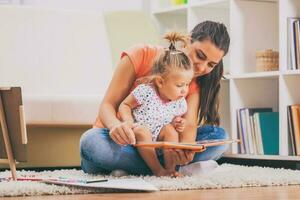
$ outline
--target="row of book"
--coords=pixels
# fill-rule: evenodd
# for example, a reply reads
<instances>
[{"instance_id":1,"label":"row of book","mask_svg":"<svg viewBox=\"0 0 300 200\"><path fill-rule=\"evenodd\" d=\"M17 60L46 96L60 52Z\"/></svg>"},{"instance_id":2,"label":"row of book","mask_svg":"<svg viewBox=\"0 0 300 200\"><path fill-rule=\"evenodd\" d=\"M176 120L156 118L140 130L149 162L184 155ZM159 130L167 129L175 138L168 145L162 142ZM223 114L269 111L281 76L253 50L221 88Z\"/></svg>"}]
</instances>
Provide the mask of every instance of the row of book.
<instances>
[{"instance_id":1,"label":"row of book","mask_svg":"<svg viewBox=\"0 0 300 200\"><path fill-rule=\"evenodd\" d=\"M237 110L237 116L238 138L240 139L239 148L239 153L244 154L272 155L279 155L279 112L273 112L272 108L242 108Z\"/></svg>"},{"instance_id":2,"label":"row of book","mask_svg":"<svg viewBox=\"0 0 300 200\"><path fill-rule=\"evenodd\" d=\"M287 113L288 111L288 124L289 142L290 146L289 144L290 150L289 148L290 155L300 155L300 105L290 105L292 106L288 106Z\"/></svg>"},{"instance_id":3,"label":"row of book","mask_svg":"<svg viewBox=\"0 0 300 200\"><path fill-rule=\"evenodd\" d=\"M300 69L300 18L288 18L288 31L287 35L288 55L288 70L293 70Z\"/></svg>"}]
</instances>

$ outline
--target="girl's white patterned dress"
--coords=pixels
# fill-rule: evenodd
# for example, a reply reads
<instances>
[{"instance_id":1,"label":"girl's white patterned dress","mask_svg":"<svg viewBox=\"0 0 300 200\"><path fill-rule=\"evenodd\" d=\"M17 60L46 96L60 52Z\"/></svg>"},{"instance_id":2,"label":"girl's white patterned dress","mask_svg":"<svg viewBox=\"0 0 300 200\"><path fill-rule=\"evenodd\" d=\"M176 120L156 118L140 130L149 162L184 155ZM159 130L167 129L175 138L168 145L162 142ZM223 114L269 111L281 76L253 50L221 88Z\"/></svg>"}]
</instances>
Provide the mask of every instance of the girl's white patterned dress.
<instances>
[{"instance_id":1,"label":"girl's white patterned dress","mask_svg":"<svg viewBox=\"0 0 300 200\"><path fill-rule=\"evenodd\" d=\"M152 141L156 141L162 127L166 125L171 123L175 116L181 116L187 112L187 103L184 97L173 101L165 102L159 97L158 93L153 85L149 84L141 84L135 88L132 92L132 94L135 98L139 106L133 109L133 115L135 122L141 125L148 127L152 134Z\"/></svg>"}]
</instances>

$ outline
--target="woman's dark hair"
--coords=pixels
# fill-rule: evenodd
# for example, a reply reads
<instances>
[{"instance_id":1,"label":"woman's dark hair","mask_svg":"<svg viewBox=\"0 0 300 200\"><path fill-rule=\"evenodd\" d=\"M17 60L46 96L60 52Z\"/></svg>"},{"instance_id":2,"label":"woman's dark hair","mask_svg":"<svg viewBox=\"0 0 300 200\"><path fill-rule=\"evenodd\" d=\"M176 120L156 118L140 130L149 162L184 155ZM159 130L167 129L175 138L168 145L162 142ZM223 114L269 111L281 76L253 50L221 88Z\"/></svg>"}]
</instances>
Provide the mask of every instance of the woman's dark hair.
<instances>
[{"instance_id":1,"label":"woman's dark hair","mask_svg":"<svg viewBox=\"0 0 300 200\"><path fill-rule=\"evenodd\" d=\"M202 76L197 77L196 81L200 89L200 94L199 121L198 123L215 125L219 126L220 122L219 109L219 100L220 82L223 75L223 64L222 59L214 68L210 73ZM229 48L230 42L230 38L225 25L221 23L210 21L205 21L195 26L191 33L191 42L209 40L218 48L224 52L224 57L227 53Z\"/></svg>"}]
</instances>

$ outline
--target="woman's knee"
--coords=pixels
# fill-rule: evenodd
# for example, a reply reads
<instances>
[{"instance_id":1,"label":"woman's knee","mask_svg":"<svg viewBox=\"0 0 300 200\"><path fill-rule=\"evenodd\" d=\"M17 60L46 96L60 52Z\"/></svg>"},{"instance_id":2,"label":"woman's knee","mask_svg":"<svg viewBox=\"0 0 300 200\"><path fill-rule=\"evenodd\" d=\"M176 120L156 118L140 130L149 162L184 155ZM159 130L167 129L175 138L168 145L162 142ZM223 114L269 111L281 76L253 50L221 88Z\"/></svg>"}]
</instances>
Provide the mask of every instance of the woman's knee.
<instances>
[{"instance_id":1,"label":"woman's knee","mask_svg":"<svg viewBox=\"0 0 300 200\"><path fill-rule=\"evenodd\" d=\"M92 142L94 138L95 132L93 129L90 129L88 130L81 136L79 144L80 146L80 150L88 148L91 144L91 142Z\"/></svg>"},{"instance_id":2,"label":"woman's knee","mask_svg":"<svg viewBox=\"0 0 300 200\"><path fill-rule=\"evenodd\" d=\"M109 137L106 129L95 128L87 130L81 137L80 140L80 153L81 157L85 157L86 159L91 155L95 154L98 150L97 149L101 148L102 144L107 142L108 138Z\"/></svg>"},{"instance_id":3,"label":"woman's knee","mask_svg":"<svg viewBox=\"0 0 300 200\"><path fill-rule=\"evenodd\" d=\"M217 134L219 139L228 139L229 137L228 133L221 127L214 127L215 129L216 134Z\"/></svg>"},{"instance_id":4,"label":"woman's knee","mask_svg":"<svg viewBox=\"0 0 300 200\"><path fill-rule=\"evenodd\" d=\"M229 137L227 132L221 127L214 126L210 125L204 125L206 126L199 127L197 131L197 140L203 140L220 139L228 139Z\"/></svg>"}]
</instances>

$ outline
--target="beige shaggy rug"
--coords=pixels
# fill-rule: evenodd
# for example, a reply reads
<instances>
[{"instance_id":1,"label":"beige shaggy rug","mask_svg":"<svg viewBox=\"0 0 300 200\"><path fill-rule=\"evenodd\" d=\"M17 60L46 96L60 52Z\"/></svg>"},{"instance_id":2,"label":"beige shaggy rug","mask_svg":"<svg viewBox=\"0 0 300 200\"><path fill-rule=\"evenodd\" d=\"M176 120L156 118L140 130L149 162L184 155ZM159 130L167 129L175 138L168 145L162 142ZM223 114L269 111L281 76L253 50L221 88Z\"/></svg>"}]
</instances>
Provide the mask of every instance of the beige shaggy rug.
<instances>
[{"instance_id":1,"label":"beige shaggy rug","mask_svg":"<svg viewBox=\"0 0 300 200\"><path fill-rule=\"evenodd\" d=\"M201 189L224 188L250 187L263 186L267 186L300 185L300 170L279 169L259 167L251 167L228 164L222 164L208 174L196 176L187 176L178 178L146 176L140 178L154 185L161 190L188 190ZM120 192L116 190L98 189L84 189L76 187L71 187L45 184L45 183L29 181L2 181L0 184L0 196L23 196L46 195L73 194L93 193L110 192ZM45 178L57 178L63 176L72 179L77 179L116 178L116 177L100 175L89 175L80 170L57 170L53 171L44 171L40 172L28 171L18 171L18 176ZM10 171L6 171L4 172L0 172L0 178L10 177ZM121 177L124 178L137 178L132 176Z\"/></svg>"}]
</instances>

